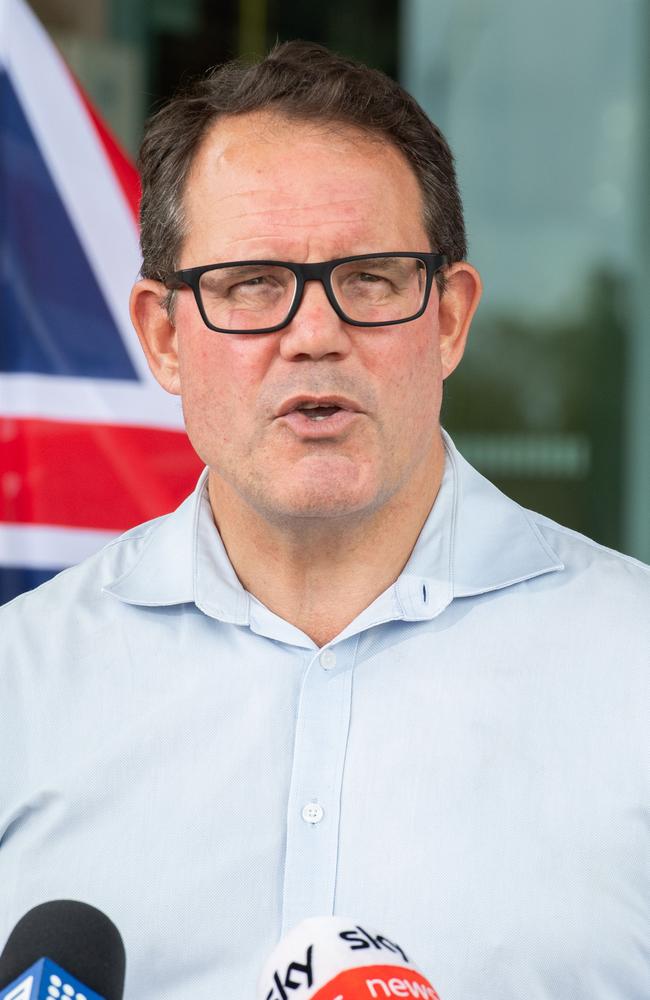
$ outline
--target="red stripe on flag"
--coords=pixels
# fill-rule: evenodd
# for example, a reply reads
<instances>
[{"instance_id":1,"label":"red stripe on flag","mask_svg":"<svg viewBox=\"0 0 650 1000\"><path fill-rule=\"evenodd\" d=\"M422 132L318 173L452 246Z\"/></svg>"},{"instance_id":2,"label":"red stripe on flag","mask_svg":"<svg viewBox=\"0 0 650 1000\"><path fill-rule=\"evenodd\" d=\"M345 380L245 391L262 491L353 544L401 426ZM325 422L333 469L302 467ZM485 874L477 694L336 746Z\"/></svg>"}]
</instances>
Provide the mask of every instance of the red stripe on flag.
<instances>
[{"instance_id":1,"label":"red stripe on flag","mask_svg":"<svg viewBox=\"0 0 650 1000\"><path fill-rule=\"evenodd\" d=\"M202 465L184 432L149 428L25 419L0 419L0 448L1 490L0 521L63 526L121 532L141 522L173 510L194 487Z\"/></svg>"},{"instance_id":2,"label":"red stripe on flag","mask_svg":"<svg viewBox=\"0 0 650 1000\"><path fill-rule=\"evenodd\" d=\"M139 220L139 208L141 192L139 173L129 157L123 149L98 113L82 86L68 67L72 79L100 140L124 196L137 224Z\"/></svg>"}]
</instances>

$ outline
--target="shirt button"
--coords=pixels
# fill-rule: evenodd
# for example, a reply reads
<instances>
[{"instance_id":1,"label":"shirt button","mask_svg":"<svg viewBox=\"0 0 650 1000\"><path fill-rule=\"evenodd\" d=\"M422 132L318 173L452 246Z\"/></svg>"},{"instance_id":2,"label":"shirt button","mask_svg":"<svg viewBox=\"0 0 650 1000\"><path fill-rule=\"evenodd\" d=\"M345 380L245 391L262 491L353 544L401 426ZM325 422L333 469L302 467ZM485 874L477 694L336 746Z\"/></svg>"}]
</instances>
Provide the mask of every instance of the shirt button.
<instances>
[{"instance_id":1,"label":"shirt button","mask_svg":"<svg viewBox=\"0 0 650 1000\"><path fill-rule=\"evenodd\" d=\"M302 810L302 817L304 821L313 825L318 824L323 819L324 811L321 805L317 803L312 802L305 805Z\"/></svg>"},{"instance_id":2,"label":"shirt button","mask_svg":"<svg viewBox=\"0 0 650 1000\"><path fill-rule=\"evenodd\" d=\"M333 650L328 648L321 653L320 658L320 665L326 670L332 669L336 664L337 659L336 654Z\"/></svg>"}]
</instances>

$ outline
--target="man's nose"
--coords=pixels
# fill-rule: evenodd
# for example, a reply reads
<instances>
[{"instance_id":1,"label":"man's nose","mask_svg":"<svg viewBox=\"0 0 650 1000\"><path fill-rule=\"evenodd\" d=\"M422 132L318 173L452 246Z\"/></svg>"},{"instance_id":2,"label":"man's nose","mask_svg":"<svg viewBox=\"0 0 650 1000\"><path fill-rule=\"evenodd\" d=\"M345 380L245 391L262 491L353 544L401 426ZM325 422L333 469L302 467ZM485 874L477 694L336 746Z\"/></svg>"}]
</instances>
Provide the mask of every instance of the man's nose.
<instances>
[{"instance_id":1,"label":"man's nose","mask_svg":"<svg viewBox=\"0 0 650 1000\"><path fill-rule=\"evenodd\" d=\"M305 283L302 297L297 313L289 325L280 334L280 353L286 360L297 360L303 359L317 360L327 356L345 357L351 349L351 330L337 314L330 303L322 283L316 280L310 280Z\"/></svg>"}]
</instances>

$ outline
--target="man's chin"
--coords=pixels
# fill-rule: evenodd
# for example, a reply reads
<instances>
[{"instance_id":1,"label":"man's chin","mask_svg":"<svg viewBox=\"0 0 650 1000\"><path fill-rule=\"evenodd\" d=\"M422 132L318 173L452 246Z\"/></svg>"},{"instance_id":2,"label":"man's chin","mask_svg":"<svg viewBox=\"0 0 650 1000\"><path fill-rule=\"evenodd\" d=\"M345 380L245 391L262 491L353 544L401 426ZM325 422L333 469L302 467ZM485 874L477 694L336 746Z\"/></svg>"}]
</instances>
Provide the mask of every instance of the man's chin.
<instances>
[{"instance_id":1,"label":"man's chin","mask_svg":"<svg viewBox=\"0 0 650 1000\"><path fill-rule=\"evenodd\" d=\"M282 470L274 468L273 475L241 476L212 473L216 481L212 494L217 505L224 486L228 495L235 496L265 522L286 528L295 523L305 530L307 521L327 523L337 520L355 522L375 512L386 499L386 493L369 463L360 466L348 461L330 461L310 461L293 464Z\"/></svg>"},{"instance_id":2,"label":"man's chin","mask_svg":"<svg viewBox=\"0 0 650 1000\"><path fill-rule=\"evenodd\" d=\"M372 513L379 505L375 491L364 489L347 489L310 482L309 484L284 490L281 494L265 494L257 499L256 507L261 515L270 522L281 523L286 527L293 522L300 523L305 527L304 521L322 522L324 527L328 522L339 520L357 520Z\"/></svg>"}]
</instances>

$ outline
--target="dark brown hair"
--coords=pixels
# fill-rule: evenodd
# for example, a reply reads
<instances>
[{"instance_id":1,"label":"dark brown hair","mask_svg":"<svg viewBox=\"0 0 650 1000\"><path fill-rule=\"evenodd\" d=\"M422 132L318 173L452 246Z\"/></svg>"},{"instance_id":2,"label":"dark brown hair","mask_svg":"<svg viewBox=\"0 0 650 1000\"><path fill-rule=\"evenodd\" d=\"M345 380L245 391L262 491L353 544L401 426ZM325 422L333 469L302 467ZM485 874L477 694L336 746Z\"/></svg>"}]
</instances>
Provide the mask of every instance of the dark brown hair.
<instances>
[{"instance_id":1,"label":"dark brown hair","mask_svg":"<svg viewBox=\"0 0 650 1000\"><path fill-rule=\"evenodd\" d=\"M424 223L434 252L445 253L450 263L466 258L465 228L452 155L445 139L411 95L385 74L333 53L318 44L301 41L292 41L277 45L266 58L250 66L235 60L215 69L193 83L148 120L139 158L142 183L141 219L142 277L161 280L176 267L185 234L183 199L186 181L195 155L206 132L219 118L269 109L289 119L347 125L390 142L405 155L421 186L424 208Z\"/></svg>"}]
</instances>

